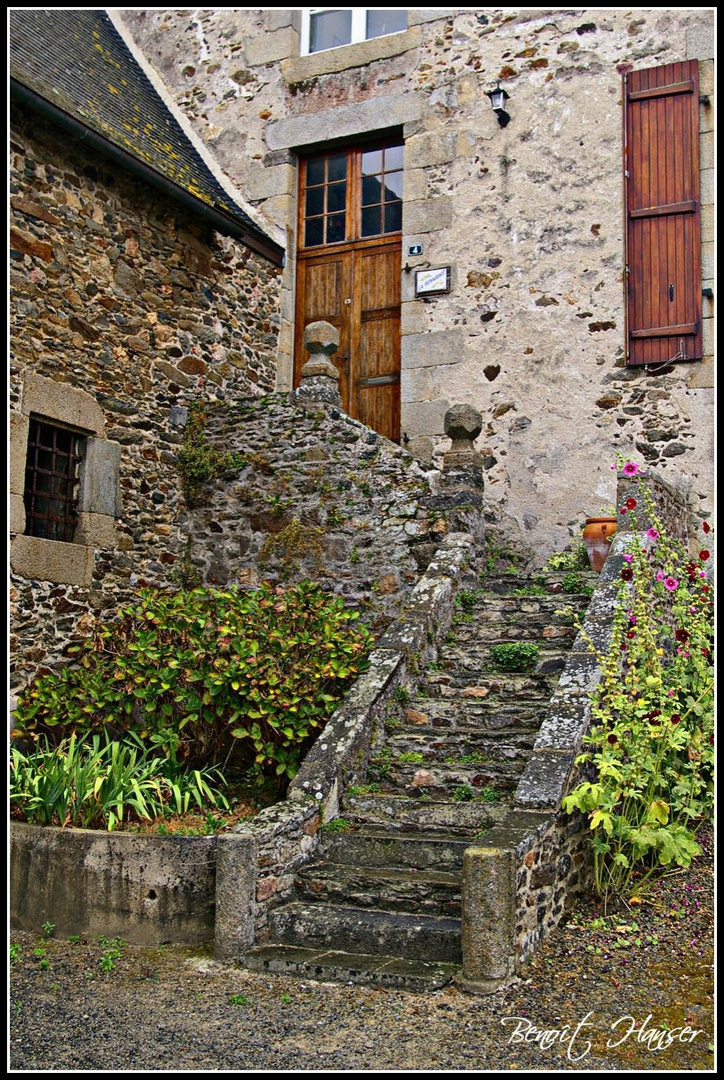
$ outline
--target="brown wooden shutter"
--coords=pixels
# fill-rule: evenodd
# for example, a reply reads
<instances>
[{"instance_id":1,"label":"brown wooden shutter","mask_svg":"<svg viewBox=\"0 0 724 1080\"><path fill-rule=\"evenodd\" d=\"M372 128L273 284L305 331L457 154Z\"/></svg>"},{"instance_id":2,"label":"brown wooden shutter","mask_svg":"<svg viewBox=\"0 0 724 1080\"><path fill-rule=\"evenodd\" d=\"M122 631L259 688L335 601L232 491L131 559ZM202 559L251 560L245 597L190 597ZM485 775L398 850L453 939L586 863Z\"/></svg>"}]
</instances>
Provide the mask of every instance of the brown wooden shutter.
<instances>
[{"instance_id":1,"label":"brown wooden shutter","mask_svg":"<svg viewBox=\"0 0 724 1080\"><path fill-rule=\"evenodd\" d=\"M627 239L627 309L628 363L633 364L661 364L674 360L693 360L702 358L701 299L701 234L699 168L699 102L698 61L692 60L629 73L625 79L625 179Z\"/></svg>"}]
</instances>

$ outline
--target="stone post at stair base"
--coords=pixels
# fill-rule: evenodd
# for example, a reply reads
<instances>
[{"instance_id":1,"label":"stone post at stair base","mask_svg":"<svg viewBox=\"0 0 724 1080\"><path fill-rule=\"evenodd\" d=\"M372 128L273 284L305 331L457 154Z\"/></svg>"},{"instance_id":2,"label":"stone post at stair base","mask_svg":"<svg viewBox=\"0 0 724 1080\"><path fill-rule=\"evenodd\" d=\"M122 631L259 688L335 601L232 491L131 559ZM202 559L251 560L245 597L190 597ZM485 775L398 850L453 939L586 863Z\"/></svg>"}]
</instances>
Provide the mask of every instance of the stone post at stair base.
<instances>
[{"instance_id":1,"label":"stone post at stair base","mask_svg":"<svg viewBox=\"0 0 724 1080\"><path fill-rule=\"evenodd\" d=\"M443 458L443 467L438 486L438 494L431 499L431 508L445 514L450 531L471 532L481 553L484 536L483 492L484 485L481 455L474 449L474 441L482 430L482 414L471 405L455 405L448 410L445 416L445 433L452 441L452 445Z\"/></svg>"},{"instance_id":2,"label":"stone post at stair base","mask_svg":"<svg viewBox=\"0 0 724 1080\"><path fill-rule=\"evenodd\" d=\"M497 848L471 847L464 852L462 880L462 942L463 968L459 983L468 992L485 994L493 992L514 974L515 922L515 851Z\"/></svg>"},{"instance_id":3,"label":"stone post at stair base","mask_svg":"<svg viewBox=\"0 0 724 1080\"><path fill-rule=\"evenodd\" d=\"M304 328L303 339L304 348L309 352L309 359L301 369L301 382L294 396L300 405L313 405L319 403L343 407L339 387L339 372L331 358L339 346L339 332L332 324L320 320L309 324Z\"/></svg>"}]
</instances>

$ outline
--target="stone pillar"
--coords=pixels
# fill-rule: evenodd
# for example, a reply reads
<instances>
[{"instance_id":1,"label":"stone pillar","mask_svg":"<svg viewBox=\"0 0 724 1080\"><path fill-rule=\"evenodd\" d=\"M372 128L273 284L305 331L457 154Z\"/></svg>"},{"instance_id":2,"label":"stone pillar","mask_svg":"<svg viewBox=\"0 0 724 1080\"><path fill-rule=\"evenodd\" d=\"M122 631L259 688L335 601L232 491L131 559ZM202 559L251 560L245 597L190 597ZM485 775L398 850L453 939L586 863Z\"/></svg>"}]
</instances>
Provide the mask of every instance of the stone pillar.
<instances>
[{"instance_id":1,"label":"stone pillar","mask_svg":"<svg viewBox=\"0 0 724 1080\"><path fill-rule=\"evenodd\" d=\"M339 346L339 331L327 321L315 321L305 327L303 337L304 348L309 352L309 359L302 368L300 386L295 392L295 397L301 405L321 403L342 407L342 401L339 389L339 373L331 358Z\"/></svg>"},{"instance_id":2,"label":"stone pillar","mask_svg":"<svg viewBox=\"0 0 724 1080\"><path fill-rule=\"evenodd\" d=\"M464 490L482 493L483 488L482 457L474 448L474 441L482 432L482 414L471 405L455 405L448 410L444 418L445 433L452 441L452 446L443 458L443 471L440 483L440 492L448 492Z\"/></svg>"},{"instance_id":3,"label":"stone pillar","mask_svg":"<svg viewBox=\"0 0 724 1080\"><path fill-rule=\"evenodd\" d=\"M470 533L475 538L477 552L480 557L484 556L483 472L482 467L482 457L474 448L474 441L482 430L482 414L470 405L455 405L447 411L444 421L446 433L453 443L443 458L443 466L438 485L438 492L431 500L431 508L444 516L450 531Z\"/></svg>"},{"instance_id":4,"label":"stone pillar","mask_svg":"<svg viewBox=\"0 0 724 1080\"><path fill-rule=\"evenodd\" d=\"M463 967L460 985L469 992L486 994L495 991L514 974L515 928L515 854L513 850L469 847L464 854L462 880L462 918L461 922Z\"/></svg>"}]
</instances>

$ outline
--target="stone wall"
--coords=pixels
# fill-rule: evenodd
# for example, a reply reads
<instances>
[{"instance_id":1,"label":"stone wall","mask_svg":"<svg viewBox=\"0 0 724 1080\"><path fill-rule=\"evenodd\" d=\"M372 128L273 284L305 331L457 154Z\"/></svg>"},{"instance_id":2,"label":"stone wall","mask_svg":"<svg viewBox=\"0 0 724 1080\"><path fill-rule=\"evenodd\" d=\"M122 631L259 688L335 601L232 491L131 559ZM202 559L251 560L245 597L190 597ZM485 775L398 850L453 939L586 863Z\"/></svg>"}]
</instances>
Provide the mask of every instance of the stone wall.
<instances>
[{"instance_id":1,"label":"stone wall","mask_svg":"<svg viewBox=\"0 0 724 1080\"><path fill-rule=\"evenodd\" d=\"M214 232L134 178L14 103L11 137L10 321L11 545L11 598L13 686L22 685L40 665L56 660L73 632L88 633L97 613L110 609L144 583L165 585L176 581L185 541L179 518L184 506L176 460L190 403L265 393L274 387L276 346L279 327L279 270L238 243ZM108 482L101 514L94 514L98 489L87 488L89 533L66 545L24 537L23 489L28 411L87 430Z\"/></svg>"},{"instance_id":2,"label":"stone wall","mask_svg":"<svg viewBox=\"0 0 724 1080\"><path fill-rule=\"evenodd\" d=\"M221 481L207 487L204 504L186 513L181 520L188 539L187 568L192 583L254 585L262 579L288 581L309 577L319 580L357 608L375 631L380 631L399 611L447 532L466 524L466 509L437 494L441 479L434 469L426 472L412 455L332 406L317 402L304 406L288 395L279 394L209 407L206 437L221 452L239 453L241 467ZM480 518L478 507L469 506L470 515Z\"/></svg>"},{"instance_id":3,"label":"stone wall","mask_svg":"<svg viewBox=\"0 0 724 1080\"><path fill-rule=\"evenodd\" d=\"M291 388L295 269L297 157L330 138L363 138L374 132L400 131L405 141L402 296L402 427L416 456L427 464L441 455L444 413L453 402L471 403L487 418L477 445L484 459L488 518L547 552L561 549L589 515L615 499L615 479L609 470L616 449L638 454L670 476L690 479L697 510L706 515L713 501L713 299L703 299L705 360L654 373L625 367L622 147L622 73L691 58L699 59L702 168L703 286L713 288L714 30L712 10L508 9L410 10L408 31L308 56L299 55L299 10L167 9L123 12L124 22L209 150L257 208L289 236L278 359L278 389ZM414 269L426 265L451 267L452 291L443 297L414 298ZM485 93L499 81L509 94L510 124L500 128ZM422 244L423 255L405 257L410 244Z\"/></svg>"}]
</instances>

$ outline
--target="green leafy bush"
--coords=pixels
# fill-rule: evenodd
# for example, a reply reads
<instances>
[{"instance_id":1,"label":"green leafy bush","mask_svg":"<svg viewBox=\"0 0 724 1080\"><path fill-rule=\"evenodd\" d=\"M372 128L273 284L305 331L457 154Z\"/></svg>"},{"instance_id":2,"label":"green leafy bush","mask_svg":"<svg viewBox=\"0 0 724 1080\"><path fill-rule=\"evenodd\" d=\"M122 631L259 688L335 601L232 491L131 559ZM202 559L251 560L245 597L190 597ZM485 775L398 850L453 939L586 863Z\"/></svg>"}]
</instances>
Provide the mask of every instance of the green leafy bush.
<instances>
[{"instance_id":1,"label":"green leafy bush","mask_svg":"<svg viewBox=\"0 0 724 1080\"><path fill-rule=\"evenodd\" d=\"M114 734L132 730L171 760L192 767L225 764L233 754L236 765L284 783L295 775L302 757L351 683L365 667L371 636L352 611L311 582L288 587L265 585L255 591L206 589L176 592L142 591L138 601L120 610L117 618L99 627L93 637L70 649L76 662L41 674L21 694L16 712L16 737L46 735L52 741L106 727Z\"/></svg>"},{"instance_id":2,"label":"green leafy bush","mask_svg":"<svg viewBox=\"0 0 724 1080\"><path fill-rule=\"evenodd\" d=\"M588 815L593 843L596 891L601 895L626 894L671 865L687 866L699 851L694 831L712 816L714 752L713 593L704 568L711 554L705 547L693 560L681 544L669 535L658 517L651 492L635 462L624 463L623 473L638 480L637 497L630 496L621 510L633 525L623 558L611 643L606 653L589 646L597 655L602 677L592 699L593 726L585 741L589 749L578 760L595 766L596 778L580 783L562 804L570 814L577 809ZM638 528L635 510L642 503L649 528ZM703 525L704 534L712 531L707 522Z\"/></svg>"},{"instance_id":3,"label":"green leafy bush","mask_svg":"<svg viewBox=\"0 0 724 1080\"><path fill-rule=\"evenodd\" d=\"M495 667L500 670L510 672L525 672L533 670L539 661L539 650L536 644L528 642L513 642L490 646L490 658Z\"/></svg>"},{"instance_id":4,"label":"green leafy bush","mask_svg":"<svg viewBox=\"0 0 724 1080\"><path fill-rule=\"evenodd\" d=\"M103 740L99 734L77 738L75 733L52 748L46 739L27 753L15 746L10 749L10 797L13 815L35 824L112 829L130 820L155 819L168 813L183 814L192 806L228 808L228 802L217 786L224 783L224 777L215 769L183 771L161 756L153 756L138 738L130 733L121 741L112 740L106 732Z\"/></svg>"},{"instance_id":5,"label":"green leafy bush","mask_svg":"<svg viewBox=\"0 0 724 1080\"><path fill-rule=\"evenodd\" d=\"M572 541L567 550L553 553L546 562L543 569L547 571L563 571L590 570L590 564L584 541L579 538Z\"/></svg>"}]
</instances>

